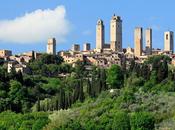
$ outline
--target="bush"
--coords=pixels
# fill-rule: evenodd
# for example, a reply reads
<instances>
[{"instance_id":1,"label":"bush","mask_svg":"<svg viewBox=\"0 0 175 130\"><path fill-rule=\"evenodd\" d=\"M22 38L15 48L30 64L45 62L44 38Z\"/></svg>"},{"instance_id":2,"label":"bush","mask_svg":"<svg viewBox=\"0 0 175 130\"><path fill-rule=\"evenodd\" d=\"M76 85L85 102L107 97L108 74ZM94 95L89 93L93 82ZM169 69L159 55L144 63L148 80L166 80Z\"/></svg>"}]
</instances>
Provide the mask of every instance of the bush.
<instances>
[{"instance_id":1,"label":"bush","mask_svg":"<svg viewBox=\"0 0 175 130\"><path fill-rule=\"evenodd\" d=\"M33 124L32 129L33 130L42 130L42 129L45 125L49 123L48 119L46 118L47 119L42 118L44 119L39 119Z\"/></svg>"},{"instance_id":2,"label":"bush","mask_svg":"<svg viewBox=\"0 0 175 130\"><path fill-rule=\"evenodd\" d=\"M73 121L74 120L71 121L64 126L61 127L62 130L84 130L79 122L75 120Z\"/></svg>"},{"instance_id":3,"label":"bush","mask_svg":"<svg viewBox=\"0 0 175 130\"><path fill-rule=\"evenodd\" d=\"M155 120L153 116L149 113L145 112L135 112L137 113L132 113L131 116L130 125L131 123L131 130L154 130L155 126L154 127L155 121Z\"/></svg>"},{"instance_id":4,"label":"bush","mask_svg":"<svg viewBox=\"0 0 175 130\"><path fill-rule=\"evenodd\" d=\"M113 122L112 129L115 130L130 130L130 122L128 114L125 112L117 112L114 117Z\"/></svg>"},{"instance_id":5,"label":"bush","mask_svg":"<svg viewBox=\"0 0 175 130\"><path fill-rule=\"evenodd\" d=\"M38 113L18 114L8 111L6 112L0 113L0 130L32 130L30 129L35 130L40 130L49 122L48 115L47 113L40 113L42 112Z\"/></svg>"}]
</instances>

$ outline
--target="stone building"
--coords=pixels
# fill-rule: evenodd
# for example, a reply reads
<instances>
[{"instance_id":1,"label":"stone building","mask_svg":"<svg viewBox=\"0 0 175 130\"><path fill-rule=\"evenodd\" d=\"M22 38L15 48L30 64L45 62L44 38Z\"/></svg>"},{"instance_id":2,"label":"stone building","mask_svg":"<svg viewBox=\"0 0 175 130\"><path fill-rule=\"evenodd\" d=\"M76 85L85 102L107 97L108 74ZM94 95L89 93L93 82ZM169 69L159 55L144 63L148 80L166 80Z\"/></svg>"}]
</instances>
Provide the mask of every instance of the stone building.
<instances>
[{"instance_id":1,"label":"stone building","mask_svg":"<svg viewBox=\"0 0 175 130\"><path fill-rule=\"evenodd\" d=\"M34 57L32 58L36 59L42 54L35 51L28 51L30 52L25 52L21 54L21 56Z\"/></svg>"},{"instance_id":2,"label":"stone building","mask_svg":"<svg viewBox=\"0 0 175 130\"><path fill-rule=\"evenodd\" d=\"M71 51L72 50L74 52L79 52L80 50L80 45L78 44L73 44L72 47Z\"/></svg>"},{"instance_id":3,"label":"stone building","mask_svg":"<svg viewBox=\"0 0 175 130\"><path fill-rule=\"evenodd\" d=\"M168 31L164 33L164 51L170 51L174 52L174 33L172 31Z\"/></svg>"},{"instance_id":4,"label":"stone building","mask_svg":"<svg viewBox=\"0 0 175 130\"><path fill-rule=\"evenodd\" d=\"M91 49L90 43L85 43L83 46L83 51L90 51Z\"/></svg>"},{"instance_id":5,"label":"stone building","mask_svg":"<svg viewBox=\"0 0 175 130\"><path fill-rule=\"evenodd\" d=\"M136 57L140 57L142 55L143 41L143 32L141 27L137 27L136 29L135 27L134 40L135 44L134 53Z\"/></svg>"},{"instance_id":6,"label":"stone building","mask_svg":"<svg viewBox=\"0 0 175 130\"><path fill-rule=\"evenodd\" d=\"M47 54L57 55L56 54L56 39L54 38L50 38L49 40L48 38L47 49Z\"/></svg>"},{"instance_id":7,"label":"stone building","mask_svg":"<svg viewBox=\"0 0 175 130\"><path fill-rule=\"evenodd\" d=\"M7 72L10 73L11 73L14 68L14 71L19 72L19 71L23 73L27 73L31 71L30 70L27 66L27 65L19 63L16 61L9 61L7 67Z\"/></svg>"},{"instance_id":8,"label":"stone building","mask_svg":"<svg viewBox=\"0 0 175 130\"><path fill-rule=\"evenodd\" d=\"M111 50L121 52L122 50L122 21L120 17L121 16L115 16L115 13L111 20L110 25L110 43L111 47L110 45Z\"/></svg>"},{"instance_id":9,"label":"stone building","mask_svg":"<svg viewBox=\"0 0 175 130\"><path fill-rule=\"evenodd\" d=\"M10 50L0 50L0 57L8 57L12 55L12 51Z\"/></svg>"},{"instance_id":10,"label":"stone building","mask_svg":"<svg viewBox=\"0 0 175 130\"><path fill-rule=\"evenodd\" d=\"M146 29L145 33L146 47L146 55L152 55L152 30L153 29L150 28Z\"/></svg>"},{"instance_id":11,"label":"stone building","mask_svg":"<svg viewBox=\"0 0 175 130\"><path fill-rule=\"evenodd\" d=\"M105 41L105 28L102 20L100 18L97 22L96 29L96 49L97 51L101 51L103 48Z\"/></svg>"}]
</instances>

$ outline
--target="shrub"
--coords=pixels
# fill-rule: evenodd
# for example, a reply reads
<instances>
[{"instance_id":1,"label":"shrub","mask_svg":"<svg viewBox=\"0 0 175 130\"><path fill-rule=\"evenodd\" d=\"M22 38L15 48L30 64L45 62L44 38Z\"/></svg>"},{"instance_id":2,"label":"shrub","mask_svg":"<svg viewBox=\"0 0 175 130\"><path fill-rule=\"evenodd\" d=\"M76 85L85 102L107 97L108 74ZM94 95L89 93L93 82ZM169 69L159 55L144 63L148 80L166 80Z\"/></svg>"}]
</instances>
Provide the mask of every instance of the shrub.
<instances>
[{"instance_id":1,"label":"shrub","mask_svg":"<svg viewBox=\"0 0 175 130\"><path fill-rule=\"evenodd\" d=\"M112 129L115 130L130 130L130 122L128 114L125 112L117 112L114 117L113 122Z\"/></svg>"},{"instance_id":2,"label":"shrub","mask_svg":"<svg viewBox=\"0 0 175 130\"><path fill-rule=\"evenodd\" d=\"M132 113L131 116L130 125L131 123L131 130L154 130L155 126L154 128L155 121L154 116L153 118L152 114L145 112L135 112L137 113Z\"/></svg>"}]
</instances>

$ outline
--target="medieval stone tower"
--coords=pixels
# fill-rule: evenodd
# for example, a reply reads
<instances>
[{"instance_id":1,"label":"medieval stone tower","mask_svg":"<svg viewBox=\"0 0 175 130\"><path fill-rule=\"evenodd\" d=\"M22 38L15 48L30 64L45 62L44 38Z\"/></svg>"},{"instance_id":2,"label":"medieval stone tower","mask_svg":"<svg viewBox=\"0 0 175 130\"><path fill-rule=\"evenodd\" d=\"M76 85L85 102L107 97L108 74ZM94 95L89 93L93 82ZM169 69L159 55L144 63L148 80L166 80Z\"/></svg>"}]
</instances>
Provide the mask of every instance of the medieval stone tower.
<instances>
[{"instance_id":1,"label":"medieval stone tower","mask_svg":"<svg viewBox=\"0 0 175 130\"><path fill-rule=\"evenodd\" d=\"M122 21L120 17L121 16L115 16L115 14L114 14L111 20L110 25L110 46L111 50L121 52L122 50Z\"/></svg>"},{"instance_id":2,"label":"medieval stone tower","mask_svg":"<svg viewBox=\"0 0 175 130\"><path fill-rule=\"evenodd\" d=\"M142 55L143 41L143 29L140 27L136 27L138 28L135 28L134 38L135 42L135 46L134 51L135 56L139 57L140 56Z\"/></svg>"},{"instance_id":3,"label":"medieval stone tower","mask_svg":"<svg viewBox=\"0 0 175 130\"><path fill-rule=\"evenodd\" d=\"M170 51L174 52L174 33L172 31L168 31L164 33L164 50L166 51Z\"/></svg>"},{"instance_id":4,"label":"medieval stone tower","mask_svg":"<svg viewBox=\"0 0 175 130\"><path fill-rule=\"evenodd\" d=\"M145 40L146 44L146 55L151 55L152 53L152 29L151 28L147 28L145 32L145 38L146 42Z\"/></svg>"},{"instance_id":5,"label":"medieval stone tower","mask_svg":"<svg viewBox=\"0 0 175 130\"><path fill-rule=\"evenodd\" d=\"M102 50L105 42L105 31L104 33L105 29L103 28L105 28L102 20L100 20L102 19L98 20L96 27L96 49L98 50Z\"/></svg>"},{"instance_id":6,"label":"medieval stone tower","mask_svg":"<svg viewBox=\"0 0 175 130\"><path fill-rule=\"evenodd\" d=\"M50 38L49 40L48 38L47 49L47 54L57 55L56 54L56 39L54 38Z\"/></svg>"}]
</instances>

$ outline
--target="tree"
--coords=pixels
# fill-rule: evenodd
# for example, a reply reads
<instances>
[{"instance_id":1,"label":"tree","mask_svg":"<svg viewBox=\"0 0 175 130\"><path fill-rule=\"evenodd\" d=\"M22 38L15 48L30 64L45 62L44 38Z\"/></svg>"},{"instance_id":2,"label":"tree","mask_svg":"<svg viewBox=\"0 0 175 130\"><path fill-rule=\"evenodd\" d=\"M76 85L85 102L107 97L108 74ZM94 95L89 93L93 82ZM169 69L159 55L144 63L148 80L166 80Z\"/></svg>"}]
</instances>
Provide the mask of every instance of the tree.
<instances>
[{"instance_id":1,"label":"tree","mask_svg":"<svg viewBox=\"0 0 175 130\"><path fill-rule=\"evenodd\" d=\"M107 79L106 75L106 71L107 70L103 69L99 72L101 72L100 75L101 73L100 81L102 85L102 90L105 90L103 91L107 90L106 77Z\"/></svg>"},{"instance_id":2,"label":"tree","mask_svg":"<svg viewBox=\"0 0 175 130\"><path fill-rule=\"evenodd\" d=\"M63 62L63 58L57 55L43 54L39 57L39 61L41 61L41 63L46 64L57 64L58 65L62 63Z\"/></svg>"},{"instance_id":3,"label":"tree","mask_svg":"<svg viewBox=\"0 0 175 130\"><path fill-rule=\"evenodd\" d=\"M76 74L77 78L82 78L84 76L85 70L85 63L80 61L77 61L76 63L75 70L74 70Z\"/></svg>"},{"instance_id":4,"label":"tree","mask_svg":"<svg viewBox=\"0 0 175 130\"><path fill-rule=\"evenodd\" d=\"M79 93L79 99L82 103L83 102L85 98L83 88L83 80L81 78L80 83L80 85L79 90L80 88Z\"/></svg>"},{"instance_id":5,"label":"tree","mask_svg":"<svg viewBox=\"0 0 175 130\"><path fill-rule=\"evenodd\" d=\"M150 80L149 80L146 82L145 83L143 89L145 91L151 90L157 83L157 76L156 71L152 71L151 73Z\"/></svg>"},{"instance_id":6,"label":"tree","mask_svg":"<svg viewBox=\"0 0 175 130\"><path fill-rule=\"evenodd\" d=\"M92 93L92 87L89 77L87 80L87 92L90 97Z\"/></svg>"},{"instance_id":7,"label":"tree","mask_svg":"<svg viewBox=\"0 0 175 130\"><path fill-rule=\"evenodd\" d=\"M15 74L17 75L15 76L17 81L19 81L22 85L23 83L23 75L21 71L19 71Z\"/></svg>"},{"instance_id":8,"label":"tree","mask_svg":"<svg viewBox=\"0 0 175 130\"><path fill-rule=\"evenodd\" d=\"M11 104L12 102L11 106L12 110L19 112L21 111L21 107L22 103L21 105L23 98L24 100L24 96L26 95L25 91L20 82L13 80L11 80L10 83L10 90L8 94L10 99Z\"/></svg>"},{"instance_id":9,"label":"tree","mask_svg":"<svg viewBox=\"0 0 175 130\"><path fill-rule=\"evenodd\" d=\"M107 83L109 84L111 88L121 88L124 82L124 76L123 71L122 71L120 66L116 65L112 65L109 69L108 71L107 78Z\"/></svg>"},{"instance_id":10,"label":"tree","mask_svg":"<svg viewBox=\"0 0 175 130\"><path fill-rule=\"evenodd\" d=\"M47 64L46 66L45 64L41 66L41 74L44 76L51 76L49 74Z\"/></svg>"},{"instance_id":11,"label":"tree","mask_svg":"<svg viewBox=\"0 0 175 130\"><path fill-rule=\"evenodd\" d=\"M135 60L134 59L129 62L131 63L129 67L129 72L132 72L134 70L135 64Z\"/></svg>"},{"instance_id":12,"label":"tree","mask_svg":"<svg viewBox=\"0 0 175 130\"><path fill-rule=\"evenodd\" d=\"M155 71L157 76L157 81L158 83L162 81L166 78L168 77L168 62L169 64L171 60L170 57L163 55L157 55L159 56L155 56L149 57L147 61L145 61L145 64L149 64L151 67L153 72L154 71Z\"/></svg>"},{"instance_id":13,"label":"tree","mask_svg":"<svg viewBox=\"0 0 175 130\"><path fill-rule=\"evenodd\" d=\"M64 89L61 88L60 91L59 97L60 95L59 99L60 107L61 109L65 109L65 93Z\"/></svg>"},{"instance_id":14,"label":"tree","mask_svg":"<svg viewBox=\"0 0 175 130\"><path fill-rule=\"evenodd\" d=\"M146 80L148 80L150 77L150 69L148 65L147 64L143 64L141 68L141 76Z\"/></svg>"},{"instance_id":15,"label":"tree","mask_svg":"<svg viewBox=\"0 0 175 130\"><path fill-rule=\"evenodd\" d=\"M40 111L41 110L40 107L40 99L38 98L36 105L36 111Z\"/></svg>"},{"instance_id":16,"label":"tree","mask_svg":"<svg viewBox=\"0 0 175 130\"><path fill-rule=\"evenodd\" d=\"M158 69L157 76L158 82L160 82L164 80L164 79L168 77L168 68L167 61L163 60L160 64L160 65Z\"/></svg>"},{"instance_id":17,"label":"tree","mask_svg":"<svg viewBox=\"0 0 175 130\"><path fill-rule=\"evenodd\" d=\"M7 78L6 77L7 73L6 69L5 69L2 67L0 67L0 81L7 82Z\"/></svg>"},{"instance_id":18,"label":"tree","mask_svg":"<svg viewBox=\"0 0 175 130\"><path fill-rule=\"evenodd\" d=\"M71 73L72 69L72 66L69 64L61 64L60 67L60 72L63 73Z\"/></svg>"},{"instance_id":19,"label":"tree","mask_svg":"<svg viewBox=\"0 0 175 130\"><path fill-rule=\"evenodd\" d=\"M0 98L5 98L7 95L7 88L4 83L0 81Z\"/></svg>"}]
</instances>

